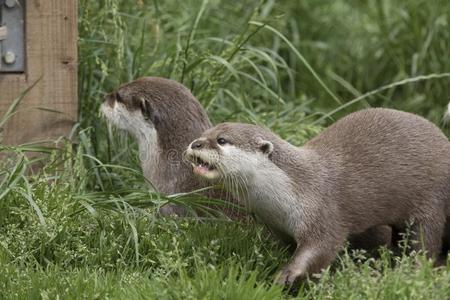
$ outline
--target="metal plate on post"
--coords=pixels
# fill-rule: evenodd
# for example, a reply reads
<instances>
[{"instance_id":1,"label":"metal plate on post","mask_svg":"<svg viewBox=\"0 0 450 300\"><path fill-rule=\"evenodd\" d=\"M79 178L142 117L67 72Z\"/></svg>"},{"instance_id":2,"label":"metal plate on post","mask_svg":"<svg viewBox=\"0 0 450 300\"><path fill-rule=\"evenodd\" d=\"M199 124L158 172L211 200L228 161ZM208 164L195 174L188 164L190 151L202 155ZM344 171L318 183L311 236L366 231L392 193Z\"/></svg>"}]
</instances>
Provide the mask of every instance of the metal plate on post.
<instances>
[{"instance_id":1,"label":"metal plate on post","mask_svg":"<svg viewBox=\"0 0 450 300\"><path fill-rule=\"evenodd\" d=\"M24 24L25 0L0 0L0 73L20 73L25 71L25 28Z\"/></svg>"}]
</instances>

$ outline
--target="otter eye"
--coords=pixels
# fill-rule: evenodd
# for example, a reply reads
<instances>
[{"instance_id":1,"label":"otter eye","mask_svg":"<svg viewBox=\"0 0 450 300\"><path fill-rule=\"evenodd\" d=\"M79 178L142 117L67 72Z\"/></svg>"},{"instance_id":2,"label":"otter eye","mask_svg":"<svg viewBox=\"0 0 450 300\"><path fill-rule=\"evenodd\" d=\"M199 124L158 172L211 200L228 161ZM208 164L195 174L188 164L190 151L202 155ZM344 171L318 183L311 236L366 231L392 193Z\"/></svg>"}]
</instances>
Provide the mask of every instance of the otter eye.
<instances>
[{"instance_id":1,"label":"otter eye","mask_svg":"<svg viewBox=\"0 0 450 300\"><path fill-rule=\"evenodd\" d=\"M218 144L220 145L224 145L229 142L226 141L228 140L226 140L223 138L218 138L217 141Z\"/></svg>"}]
</instances>

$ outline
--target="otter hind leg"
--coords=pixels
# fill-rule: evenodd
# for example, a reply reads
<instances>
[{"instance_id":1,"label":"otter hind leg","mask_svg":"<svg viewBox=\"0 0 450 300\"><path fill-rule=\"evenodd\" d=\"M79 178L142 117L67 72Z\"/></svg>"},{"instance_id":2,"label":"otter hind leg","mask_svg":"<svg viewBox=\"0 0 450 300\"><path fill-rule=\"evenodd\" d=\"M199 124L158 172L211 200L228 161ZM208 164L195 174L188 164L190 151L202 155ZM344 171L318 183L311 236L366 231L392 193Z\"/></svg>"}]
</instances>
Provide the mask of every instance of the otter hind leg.
<instances>
[{"instance_id":1,"label":"otter hind leg","mask_svg":"<svg viewBox=\"0 0 450 300\"><path fill-rule=\"evenodd\" d=\"M392 243L392 230L391 226L385 225L380 225L372 227L361 233L352 235L349 237L350 247L353 249L363 249L367 251L373 251L378 249L379 247L384 246L391 249Z\"/></svg>"},{"instance_id":2,"label":"otter hind leg","mask_svg":"<svg viewBox=\"0 0 450 300\"><path fill-rule=\"evenodd\" d=\"M443 255L447 255L447 252L450 251L450 217L447 217L446 222L445 229L443 237Z\"/></svg>"},{"instance_id":3,"label":"otter hind leg","mask_svg":"<svg viewBox=\"0 0 450 300\"><path fill-rule=\"evenodd\" d=\"M411 227L411 237L412 245L411 245L414 250L425 250L428 258L438 259L442 249L442 238L444 234L445 220L445 216L438 213L431 216L422 217L414 218L414 222Z\"/></svg>"}]
</instances>

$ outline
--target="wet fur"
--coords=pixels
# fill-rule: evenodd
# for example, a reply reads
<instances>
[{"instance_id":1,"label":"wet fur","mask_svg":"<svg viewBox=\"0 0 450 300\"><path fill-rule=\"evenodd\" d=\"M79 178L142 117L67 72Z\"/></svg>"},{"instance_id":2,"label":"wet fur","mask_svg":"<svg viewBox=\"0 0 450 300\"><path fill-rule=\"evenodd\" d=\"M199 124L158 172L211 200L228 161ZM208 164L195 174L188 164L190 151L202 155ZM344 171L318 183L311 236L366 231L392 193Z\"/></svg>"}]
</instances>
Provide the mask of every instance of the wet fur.
<instances>
[{"instance_id":1,"label":"wet fur","mask_svg":"<svg viewBox=\"0 0 450 300\"><path fill-rule=\"evenodd\" d=\"M339 250L350 235L358 234L379 225L389 225L402 232L408 223L412 222L413 248L426 250L428 256L433 259L440 254L446 217L450 215L450 143L441 131L429 121L413 114L387 109L367 109L350 115L340 120L302 147L298 148L281 139L269 131L253 125L234 123L224 123L206 131L201 138L204 144L202 149L188 151L188 157L194 157L200 153L210 153L205 158L219 170L225 185L267 224L282 235L288 236L296 241L297 247L291 261L284 269L279 278L280 283L291 283L297 278L318 272L330 264ZM230 142L223 146L216 144L218 136ZM273 151L266 152L267 144L273 145Z\"/></svg>"}]
</instances>

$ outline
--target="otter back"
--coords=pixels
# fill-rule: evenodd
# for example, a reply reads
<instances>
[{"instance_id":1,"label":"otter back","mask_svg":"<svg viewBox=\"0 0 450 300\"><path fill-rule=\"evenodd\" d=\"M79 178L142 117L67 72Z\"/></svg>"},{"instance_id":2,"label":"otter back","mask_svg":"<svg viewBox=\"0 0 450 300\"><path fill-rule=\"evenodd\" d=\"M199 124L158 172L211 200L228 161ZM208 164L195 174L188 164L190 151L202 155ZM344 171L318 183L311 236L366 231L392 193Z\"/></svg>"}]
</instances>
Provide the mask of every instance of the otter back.
<instances>
[{"instance_id":1,"label":"otter back","mask_svg":"<svg viewBox=\"0 0 450 300\"><path fill-rule=\"evenodd\" d=\"M319 271L331 262L348 237L380 225L391 225L397 230L405 230L410 223L414 249L424 249L428 256L434 258L440 253L446 218L450 212L450 143L443 133L432 123L416 115L389 109L369 109L351 114L335 123L303 147L295 147L269 131L255 125L235 123L224 123L206 131L190 145L186 155L194 166L194 172L205 178L222 181L224 186L244 202L267 224L283 234L289 235L298 245L291 261L280 274L280 282L291 283L296 278Z\"/></svg>"}]
</instances>

